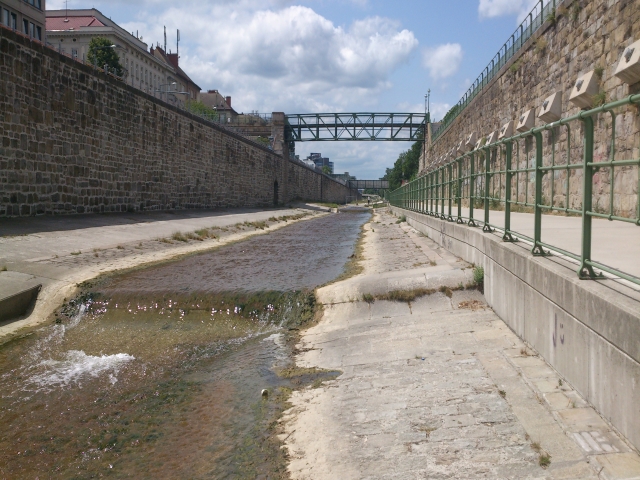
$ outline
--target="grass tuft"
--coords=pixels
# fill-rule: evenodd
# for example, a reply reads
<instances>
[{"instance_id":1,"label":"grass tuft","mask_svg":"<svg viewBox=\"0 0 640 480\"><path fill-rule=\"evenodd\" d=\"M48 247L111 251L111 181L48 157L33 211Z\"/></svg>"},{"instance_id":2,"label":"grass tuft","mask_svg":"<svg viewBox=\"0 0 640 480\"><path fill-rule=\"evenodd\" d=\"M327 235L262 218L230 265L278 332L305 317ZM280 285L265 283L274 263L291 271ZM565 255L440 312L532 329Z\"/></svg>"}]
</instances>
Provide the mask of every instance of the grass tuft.
<instances>
[{"instance_id":1,"label":"grass tuft","mask_svg":"<svg viewBox=\"0 0 640 480\"><path fill-rule=\"evenodd\" d=\"M375 302L375 298L372 294L366 293L365 292L362 296L362 300L370 304Z\"/></svg>"},{"instance_id":2,"label":"grass tuft","mask_svg":"<svg viewBox=\"0 0 640 480\"><path fill-rule=\"evenodd\" d=\"M550 457L551 456L545 453L546 454L541 454L539 457L539 466L543 468L547 468L550 464L551 462Z\"/></svg>"},{"instance_id":3,"label":"grass tuft","mask_svg":"<svg viewBox=\"0 0 640 480\"><path fill-rule=\"evenodd\" d=\"M186 242L188 241L187 237L181 232L177 231L172 234L171 239L182 242Z\"/></svg>"}]
</instances>

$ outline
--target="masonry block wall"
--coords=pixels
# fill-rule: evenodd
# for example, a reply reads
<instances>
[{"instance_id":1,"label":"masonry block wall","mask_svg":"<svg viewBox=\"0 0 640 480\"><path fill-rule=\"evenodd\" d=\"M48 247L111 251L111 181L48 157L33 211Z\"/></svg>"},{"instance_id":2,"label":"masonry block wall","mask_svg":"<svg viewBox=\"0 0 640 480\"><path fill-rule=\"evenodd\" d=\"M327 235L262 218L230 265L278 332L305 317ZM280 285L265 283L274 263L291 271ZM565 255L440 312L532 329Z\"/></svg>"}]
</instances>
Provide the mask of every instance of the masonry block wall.
<instances>
[{"instance_id":1,"label":"masonry block wall","mask_svg":"<svg viewBox=\"0 0 640 480\"><path fill-rule=\"evenodd\" d=\"M636 0L558 0L554 19L549 17L543 26L503 68L434 143L421 160L420 170L425 172L437 165L440 160L464 138L475 132L478 138L486 137L513 119L516 124L521 114L534 107L536 116L535 127L544 124L537 116L544 99L556 91L562 91L562 116L567 117L579 113L580 109L569 102L570 93L578 77L592 69L601 74L599 85L601 100L612 102L640 92L640 83L629 86L613 75L626 47L640 39L640 3ZM615 110L616 160L640 158L640 111L634 105ZM551 164L553 135L556 141L554 164L565 164L570 152L570 163L580 163L582 159L582 132L577 122L571 134L571 148L567 148L567 128L561 127L543 133L545 166ZM554 176L545 174L543 195L548 201L551 196L551 182L554 182L553 199L555 206L579 208L581 204L582 170L575 170L569 174L569 196L566 195L566 172L558 171ZM614 209L616 213L630 217L634 216L638 194L638 167L631 166L615 169ZM610 113L600 113L595 126L595 161L607 160L611 153L612 122ZM594 176L594 208L609 211L609 190L612 179L608 169L603 169ZM527 160L525 153L527 147L522 140L519 157L513 163L521 168L533 167L531 150ZM526 175L519 175L519 201L523 201L526 192L525 183L534 181ZM492 196L504 195L504 186L496 185Z\"/></svg>"},{"instance_id":2,"label":"masonry block wall","mask_svg":"<svg viewBox=\"0 0 640 480\"><path fill-rule=\"evenodd\" d=\"M345 186L313 170L293 162L251 141L162 102L117 80L10 31L0 28L0 212L0 216L97 212L132 211L155 209L272 206L276 197L279 204L298 199L334 202L344 200L349 191Z\"/></svg>"}]
</instances>

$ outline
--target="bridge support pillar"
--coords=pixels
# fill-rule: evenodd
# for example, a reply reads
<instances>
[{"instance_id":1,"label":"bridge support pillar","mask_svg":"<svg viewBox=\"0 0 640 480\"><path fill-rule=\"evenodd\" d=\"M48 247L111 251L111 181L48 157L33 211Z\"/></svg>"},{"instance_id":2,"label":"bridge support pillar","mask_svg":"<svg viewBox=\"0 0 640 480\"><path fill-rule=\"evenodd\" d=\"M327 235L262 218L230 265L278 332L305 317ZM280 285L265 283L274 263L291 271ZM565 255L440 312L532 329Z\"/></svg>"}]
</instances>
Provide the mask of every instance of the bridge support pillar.
<instances>
[{"instance_id":1,"label":"bridge support pillar","mask_svg":"<svg viewBox=\"0 0 640 480\"><path fill-rule=\"evenodd\" d=\"M271 137L273 138L272 145L273 151L277 154L283 156L283 163L282 178L279 182L280 188L279 203L282 204L286 203L289 199L288 185L289 159L289 149L288 144L285 140L285 114L282 112L273 112L272 116Z\"/></svg>"}]
</instances>

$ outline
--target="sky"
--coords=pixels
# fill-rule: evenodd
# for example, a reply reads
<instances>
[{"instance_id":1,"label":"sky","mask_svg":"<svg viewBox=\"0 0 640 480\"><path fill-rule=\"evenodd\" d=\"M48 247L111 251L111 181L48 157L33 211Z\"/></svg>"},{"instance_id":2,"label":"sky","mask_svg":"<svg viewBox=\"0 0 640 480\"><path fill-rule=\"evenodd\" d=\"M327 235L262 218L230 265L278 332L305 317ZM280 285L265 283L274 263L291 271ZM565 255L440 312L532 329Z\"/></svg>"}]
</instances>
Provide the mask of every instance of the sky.
<instances>
[{"instance_id":1,"label":"sky","mask_svg":"<svg viewBox=\"0 0 640 480\"><path fill-rule=\"evenodd\" d=\"M234 109L239 112L331 113L336 112L424 112L425 95L429 89L432 120L439 120L460 98L537 2L533 0L197 0L68 0L68 9L96 8L128 31L138 31L149 46L163 43L163 27L167 26L167 48L176 51L176 29L180 30L180 65L202 90L217 89L225 96L231 96ZM295 153L304 158L311 152L319 152L334 161L336 173L348 172L360 179L378 179L394 163L400 153L412 145L408 142L298 142ZM65 8L66 0L47 0L46 9Z\"/></svg>"}]
</instances>

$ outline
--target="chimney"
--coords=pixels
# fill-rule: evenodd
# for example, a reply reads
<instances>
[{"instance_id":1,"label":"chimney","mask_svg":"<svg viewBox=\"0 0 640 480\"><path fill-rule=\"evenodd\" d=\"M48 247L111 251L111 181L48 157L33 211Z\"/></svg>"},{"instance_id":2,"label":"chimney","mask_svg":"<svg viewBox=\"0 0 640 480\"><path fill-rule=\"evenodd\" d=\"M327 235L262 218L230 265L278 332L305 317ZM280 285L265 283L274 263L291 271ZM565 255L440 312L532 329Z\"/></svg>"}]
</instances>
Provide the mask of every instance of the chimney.
<instances>
[{"instance_id":1,"label":"chimney","mask_svg":"<svg viewBox=\"0 0 640 480\"><path fill-rule=\"evenodd\" d=\"M225 96L225 101L229 108L231 108L231 96L227 96L226 98Z\"/></svg>"}]
</instances>

